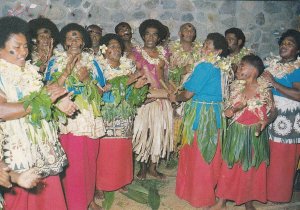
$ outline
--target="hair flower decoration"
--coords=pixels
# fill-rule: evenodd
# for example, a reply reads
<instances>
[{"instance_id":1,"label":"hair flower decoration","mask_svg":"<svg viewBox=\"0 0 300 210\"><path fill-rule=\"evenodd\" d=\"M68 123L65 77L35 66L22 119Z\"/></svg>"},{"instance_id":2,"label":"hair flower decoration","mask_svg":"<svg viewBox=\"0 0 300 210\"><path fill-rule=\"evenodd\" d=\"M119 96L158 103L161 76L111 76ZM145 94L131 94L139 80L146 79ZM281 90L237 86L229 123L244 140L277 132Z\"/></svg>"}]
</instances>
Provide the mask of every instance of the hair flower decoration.
<instances>
[{"instance_id":1,"label":"hair flower decoration","mask_svg":"<svg viewBox=\"0 0 300 210\"><path fill-rule=\"evenodd\" d=\"M100 46L100 50L102 54L104 54L108 48L107 47L107 46L103 44L103 45Z\"/></svg>"}]
</instances>

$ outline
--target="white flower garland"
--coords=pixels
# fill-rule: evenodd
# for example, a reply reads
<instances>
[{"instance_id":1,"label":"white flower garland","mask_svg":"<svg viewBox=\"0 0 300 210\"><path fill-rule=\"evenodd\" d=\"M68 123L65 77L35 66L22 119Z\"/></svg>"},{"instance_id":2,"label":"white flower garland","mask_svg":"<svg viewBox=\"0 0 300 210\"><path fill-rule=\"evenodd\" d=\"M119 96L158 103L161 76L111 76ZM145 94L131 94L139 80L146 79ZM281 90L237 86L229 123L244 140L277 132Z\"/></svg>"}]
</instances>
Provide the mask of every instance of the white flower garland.
<instances>
[{"instance_id":1,"label":"white flower garland","mask_svg":"<svg viewBox=\"0 0 300 210\"><path fill-rule=\"evenodd\" d=\"M266 67L265 71L269 71L273 76L279 79L280 79L287 75L291 73L295 70L299 68L300 68L300 57L298 57L296 61L285 63L280 63L281 57L279 56L272 56L274 57L267 58L265 64L266 62L267 69Z\"/></svg>"},{"instance_id":2,"label":"white flower garland","mask_svg":"<svg viewBox=\"0 0 300 210\"><path fill-rule=\"evenodd\" d=\"M168 65L168 62L166 58L166 50L161 46L157 46L156 48L159 54L157 58L153 58L148 55L148 54L142 47L138 46L136 47L138 48L136 48L139 53L140 51L144 59L148 61L148 63L154 65L158 65L160 60L164 60L166 65L167 63Z\"/></svg>"},{"instance_id":3,"label":"white flower garland","mask_svg":"<svg viewBox=\"0 0 300 210\"><path fill-rule=\"evenodd\" d=\"M98 58L100 62L99 62L102 68L103 72L104 75L107 80L110 80L114 78L119 76L128 75L133 73L136 71L136 67L132 60L127 58L128 57L122 56L120 59L120 63L119 67L115 68L112 68L108 62L103 56L99 56L99 58Z\"/></svg>"},{"instance_id":4,"label":"white flower garland","mask_svg":"<svg viewBox=\"0 0 300 210\"><path fill-rule=\"evenodd\" d=\"M58 68L58 71L61 72L65 69L69 60L68 56L66 51L62 51L55 49L54 52L54 56L56 57L56 61L55 64ZM93 66L94 55L86 52L81 52L81 58L79 62L82 67L87 67L88 70L92 72ZM79 67L75 65L74 68L74 72L76 73L79 69Z\"/></svg>"},{"instance_id":5,"label":"white flower garland","mask_svg":"<svg viewBox=\"0 0 300 210\"><path fill-rule=\"evenodd\" d=\"M262 121L264 117L263 114L260 110L260 108L266 105L267 107L267 112L269 112L271 108L272 104L270 93L269 94L270 88L269 84L263 77L259 77L257 80L258 84L257 92L259 95L259 97L256 96L246 100L247 107L242 110L241 111L236 113L233 121L234 121L241 116L246 109L250 111L256 115L257 115ZM226 109L232 106L237 103L241 102L245 102L243 97L242 99L243 92L245 88L246 82L245 80L236 80L232 82L230 92L230 98L227 102L226 106L225 110Z\"/></svg>"},{"instance_id":6,"label":"white flower garland","mask_svg":"<svg viewBox=\"0 0 300 210\"><path fill-rule=\"evenodd\" d=\"M197 56L198 57L200 52L203 45L204 44L198 41L196 41L192 42L192 50L190 51L185 51L182 47L182 46L179 39L175 41L170 43L170 49L173 55L174 54L179 55L182 62L183 60L183 63L186 59L190 59L197 60ZM193 56L192 57L192 58L189 57ZM176 62L178 62L177 59Z\"/></svg>"},{"instance_id":7,"label":"white flower garland","mask_svg":"<svg viewBox=\"0 0 300 210\"><path fill-rule=\"evenodd\" d=\"M24 95L25 96L30 94L31 92L38 91L42 88L43 84L42 81L42 77L38 72L38 67L35 66L30 64L30 61L26 61L25 67L23 68L20 67L14 64L12 64L2 59L0 59L0 73L1 77L5 79L7 82L7 84L11 84L16 87L19 87Z\"/></svg>"},{"instance_id":8,"label":"white flower garland","mask_svg":"<svg viewBox=\"0 0 300 210\"><path fill-rule=\"evenodd\" d=\"M253 54L253 51L252 50L245 47L243 47L240 51L240 52L231 56L228 56L228 59L230 59L231 63L238 64L245 55Z\"/></svg>"},{"instance_id":9,"label":"white flower garland","mask_svg":"<svg viewBox=\"0 0 300 210\"><path fill-rule=\"evenodd\" d=\"M231 74L232 72L231 66L231 62L230 59L220 57L219 55L212 52L208 54L206 54L202 53L199 58L199 60L195 66L199 63L206 62L212 63L215 66L219 67L222 72L224 73Z\"/></svg>"}]
</instances>

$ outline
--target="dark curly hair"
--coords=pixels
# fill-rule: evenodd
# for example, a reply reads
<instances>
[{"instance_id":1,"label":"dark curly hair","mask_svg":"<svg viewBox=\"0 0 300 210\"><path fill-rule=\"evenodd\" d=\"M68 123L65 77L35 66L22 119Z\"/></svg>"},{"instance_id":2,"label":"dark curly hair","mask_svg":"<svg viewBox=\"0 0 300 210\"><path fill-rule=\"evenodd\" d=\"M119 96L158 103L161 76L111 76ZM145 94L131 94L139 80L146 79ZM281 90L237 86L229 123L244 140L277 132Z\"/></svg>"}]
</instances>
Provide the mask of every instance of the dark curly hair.
<instances>
[{"instance_id":1,"label":"dark curly hair","mask_svg":"<svg viewBox=\"0 0 300 210\"><path fill-rule=\"evenodd\" d=\"M222 50L222 53L219 55L222 57L227 57L228 53L229 54L227 41L226 40L224 36L222 34L218 33L211 33L209 34L208 34L206 39L211 40L213 41L214 47L217 50Z\"/></svg>"},{"instance_id":2,"label":"dark curly hair","mask_svg":"<svg viewBox=\"0 0 300 210\"><path fill-rule=\"evenodd\" d=\"M281 45L281 44L286 37L292 37L295 41L297 46L297 50L300 50L300 32L296 30L292 29L288 29L287 31L282 34L278 42L279 45ZM300 56L300 52L296 55L299 56Z\"/></svg>"},{"instance_id":3,"label":"dark curly hair","mask_svg":"<svg viewBox=\"0 0 300 210\"><path fill-rule=\"evenodd\" d=\"M242 40L242 42L240 46L238 47L242 48L244 47L245 41L245 36L242 30L238 28L230 28L225 31L225 36L230 33L234 34L238 40Z\"/></svg>"},{"instance_id":4,"label":"dark curly hair","mask_svg":"<svg viewBox=\"0 0 300 210\"><path fill-rule=\"evenodd\" d=\"M123 55L125 48L124 42L123 41L117 34L109 33L107 34L106 34L101 38L100 42L100 46L103 45L109 46L108 45L111 40L115 40L118 41L121 47L121 51L122 55Z\"/></svg>"},{"instance_id":5,"label":"dark curly hair","mask_svg":"<svg viewBox=\"0 0 300 210\"><path fill-rule=\"evenodd\" d=\"M147 19L140 24L139 29L140 36L141 36L144 41L144 39L145 33L147 28L156 28L158 32L159 41L160 41L166 37L167 33L165 26L159 21L155 19Z\"/></svg>"},{"instance_id":6,"label":"dark curly hair","mask_svg":"<svg viewBox=\"0 0 300 210\"><path fill-rule=\"evenodd\" d=\"M66 34L71 31L77 31L82 35L84 43L85 43L85 48L90 48L91 46L91 41L90 37L88 33L84 27L76 23L69 23L61 29L60 34L60 42L64 47L64 45L66 41Z\"/></svg>"},{"instance_id":7,"label":"dark curly hair","mask_svg":"<svg viewBox=\"0 0 300 210\"><path fill-rule=\"evenodd\" d=\"M129 23L125 22L121 22L115 26L115 30L114 28L116 35L119 31L121 26L122 27L126 26L131 30L132 30L131 25L130 27Z\"/></svg>"},{"instance_id":8,"label":"dark curly hair","mask_svg":"<svg viewBox=\"0 0 300 210\"><path fill-rule=\"evenodd\" d=\"M54 40L54 41L53 45L56 46L59 42L59 31L55 23L53 23L50 19L42 17L38 17L40 18L33 19L28 22L29 25L31 38L37 39L37 34L38 30L42 29L43 28L47 29L51 32L51 36Z\"/></svg>"},{"instance_id":9,"label":"dark curly hair","mask_svg":"<svg viewBox=\"0 0 300 210\"><path fill-rule=\"evenodd\" d=\"M259 76L263 73L265 68L264 64L262 60L259 56L252 54L251 54L244 56L241 60L241 62L245 62L249 64L255 68L256 68L258 72L258 76Z\"/></svg>"},{"instance_id":10,"label":"dark curly hair","mask_svg":"<svg viewBox=\"0 0 300 210\"><path fill-rule=\"evenodd\" d=\"M26 37L27 41L27 43L30 39L29 32L29 28L28 23L24 20L18 17L12 16L8 16L0 18L0 47L1 49L5 48L5 44L8 40L12 34L22 34Z\"/></svg>"}]
</instances>

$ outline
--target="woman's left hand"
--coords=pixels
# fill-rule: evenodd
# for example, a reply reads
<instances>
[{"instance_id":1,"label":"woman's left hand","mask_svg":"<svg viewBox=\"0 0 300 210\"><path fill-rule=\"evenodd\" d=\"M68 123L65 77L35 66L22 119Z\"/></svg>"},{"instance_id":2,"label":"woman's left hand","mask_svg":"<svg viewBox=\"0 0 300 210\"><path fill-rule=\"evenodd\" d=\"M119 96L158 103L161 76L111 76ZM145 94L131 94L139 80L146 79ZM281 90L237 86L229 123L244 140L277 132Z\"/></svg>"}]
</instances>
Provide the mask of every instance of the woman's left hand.
<instances>
[{"instance_id":1,"label":"woman's left hand","mask_svg":"<svg viewBox=\"0 0 300 210\"><path fill-rule=\"evenodd\" d=\"M81 82L87 81L89 78L89 69L88 71L87 67L81 67L78 72L77 74L78 78Z\"/></svg>"},{"instance_id":2,"label":"woman's left hand","mask_svg":"<svg viewBox=\"0 0 300 210\"><path fill-rule=\"evenodd\" d=\"M54 83L47 85L46 88L49 95L51 99L52 103L53 103L60 97L66 94L67 92L67 90L63 87L62 87L55 83Z\"/></svg>"},{"instance_id":3,"label":"woman's left hand","mask_svg":"<svg viewBox=\"0 0 300 210\"><path fill-rule=\"evenodd\" d=\"M170 102L174 103L178 102L176 100L176 95L173 93L168 95L170 96L168 97L170 101Z\"/></svg>"},{"instance_id":4,"label":"woman's left hand","mask_svg":"<svg viewBox=\"0 0 300 210\"><path fill-rule=\"evenodd\" d=\"M56 105L58 109L66 114L66 115L71 116L78 110L78 108L74 102L72 101L71 101L70 97L71 97L73 93L72 92L70 93L66 96L61 99Z\"/></svg>"},{"instance_id":5,"label":"woman's left hand","mask_svg":"<svg viewBox=\"0 0 300 210\"><path fill-rule=\"evenodd\" d=\"M146 85L147 83L148 85L148 80L146 76L145 75L137 79L136 83L134 85L135 88L140 88Z\"/></svg>"},{"instance_id":6,"label":"woman's left hand","mask_svg":"<svg viewBox=\"0 0 300 210\"><path fill-rule=\"evenodd\" d=\"M268 71L264 71L262 74L262 77L270 83L271 83L272 86L274 86L275 82L273 75L269 72Z\"/></svg>"}]
</instances>

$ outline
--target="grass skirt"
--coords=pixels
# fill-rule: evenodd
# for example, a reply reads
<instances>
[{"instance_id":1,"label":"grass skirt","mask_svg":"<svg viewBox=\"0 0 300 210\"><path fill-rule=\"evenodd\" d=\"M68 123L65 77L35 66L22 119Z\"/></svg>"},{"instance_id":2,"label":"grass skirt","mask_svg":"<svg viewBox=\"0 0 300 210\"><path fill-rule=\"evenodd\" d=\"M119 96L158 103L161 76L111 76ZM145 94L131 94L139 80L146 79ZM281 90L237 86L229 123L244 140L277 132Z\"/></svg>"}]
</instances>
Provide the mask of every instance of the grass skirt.
<instances>
[{"instance_id":1,"label":"grass skirt","mask_svg":"<svg viewBox=\"0 0 300 210\"><path fill-rule=\"evenodd\" d=\"M156 101L146 104L139 108L134 122L133 149L137 155L136 160L143 162L147 162L150 155L152 163L158 163L160 157L165 158L163 157L169 156L169 154L173 149L173 133L172 135L173 127L173 110L169 101L165 99L157 99Z\"/></svg>"}]
</instances>

